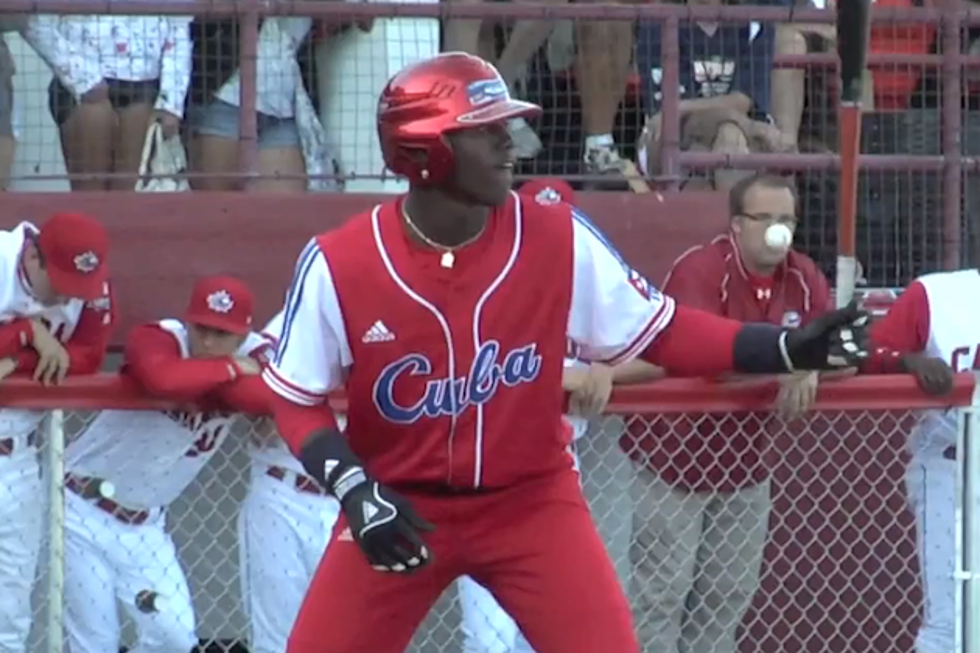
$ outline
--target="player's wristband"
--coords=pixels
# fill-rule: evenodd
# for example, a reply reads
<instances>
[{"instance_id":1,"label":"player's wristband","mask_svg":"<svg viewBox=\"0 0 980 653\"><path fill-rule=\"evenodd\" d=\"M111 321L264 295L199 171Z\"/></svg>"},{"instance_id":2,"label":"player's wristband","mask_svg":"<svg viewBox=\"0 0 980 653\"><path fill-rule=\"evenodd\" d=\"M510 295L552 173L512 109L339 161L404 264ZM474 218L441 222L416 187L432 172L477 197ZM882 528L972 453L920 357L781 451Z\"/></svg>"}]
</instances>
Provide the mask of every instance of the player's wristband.
<instances>
[{"instance_id":1,"label":"player's wristband","mask_svg":"<svg viewBox=\"0 0 980 653\"><path fill-rule=\"evenodd\" d=\"M777 374L795 371L786 347L786 331L782 328L774 325L758 323L746 323L736 334L733 347L733 359L735 372L750 374Z\"/></svg>"},{"instance_id":2,"label":"player's wristband","mask_svg":"<svg viewBox=\"0 0 980 653\"><path fill-rule=\"evenodd\" d=\"M366 480L361 462L351 449L344 435L337 429L325 429L315 432L306 438L298 457L307 473L316 480L328 491L340 500L339 492L344 494L357 483L353 481L362 482ZM359 470L360 476L351 473Z\"/></svg>"}]
</instances>

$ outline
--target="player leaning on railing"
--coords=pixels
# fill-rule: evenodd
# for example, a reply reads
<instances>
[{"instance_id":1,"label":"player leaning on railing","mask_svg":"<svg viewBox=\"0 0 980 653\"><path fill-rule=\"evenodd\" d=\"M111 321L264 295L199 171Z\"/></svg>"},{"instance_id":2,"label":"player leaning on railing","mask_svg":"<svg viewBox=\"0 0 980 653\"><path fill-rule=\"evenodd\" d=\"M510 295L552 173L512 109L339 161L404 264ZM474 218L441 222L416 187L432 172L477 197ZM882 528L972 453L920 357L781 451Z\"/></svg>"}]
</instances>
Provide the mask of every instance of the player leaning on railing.
<instances>
[{"instance_id":1,"label":"player leaning on railing","mask_svg":"<svg viewBox=\"0 0 980 653\"><path fill-rule=\"evenodd\" d=\"M47 384L58 384L69 374L90 374L98 371L104 358L113 321L113 311L107 269L108 240L105 230L95 221L82 215L58 214L49 218L40 229L26 222L9 231L0 232L0 262L4 280L0 297L0 378L21 373ZM4 407L0 412L0 549L4 553L0 570L0 652L19 653L25 650L32 620L31 594L42 536L42 515L37 502L44 494L37 457L36 431L45 413Z\"/></svg>"},{"instance_id":2,"label":"player leaning on railing","mask_svg":"<svg viewBox=\"0 0 980 653\"><path fill-rule=\"evenodd\" d=\"M126 338L123 373L153 396L170 400L179 406L196 405L200 412L124 410L102 410L68 446L65 455L65 632L72 653L101 653L118 650L121 645L117 598L137 627L138 650L150 653L189 651L197 642L191 594L171 536L165 530L166 508L189 486L229 434L236 412L265 413L268 393L257 374L271 343L251 330L254 299L245 283L229 277L207 277L197 281L182 319L165 319L136 327ZM137 601L137 596L154 597L152 610L149 601Z\"/></svg>"},{"instance_id":3,"label":"player leaning on railing","mask_svg":"<svg viewBox=\"0 0 980 653\"><path fill-rule=\"evenodd\" d=\"M975 269L924 275L909 285L881 320L875 323L871 331L872 352L864 367L868 372L913 374L924 391L934 396L952 391L954 372L980 369L980 354L977 343L980 332L980 314L971 301L980 291L980 273ZM947 653L955 649L955 548L957 455L956 442L957 415L954 411L930 410L924 412L911 434L908 446L910 453L905 479L906 492L916 523L921 583L925 594L923 619L915 640L916 653Z\"/></svg>"},{"instance_id":4,"label":"player leaning on railing","mask_svg":"<svg viewBox=\"0 0 980 653\"><path fill-rule=\"evenodd\" d=\"M440 593L457 577L467 573L488 588L520 625L537 653L636 653L637 645L627 602L587 509L567 452L562 417L561 373L568 335L586 359L616 363L640 356L679 375L710 375L732 370L755 373L851 366L864 356L864 315L853 308L835 311L800 330L737 322L677 306L629 268L586 217L567 205L520 201L511 193L513 160L506 120L539 113L539 107L512 99L495 68L472 55L446 54L416 64L395 75L381 95L378 111L379 135L387 167L411 180L410 192L311 240L300 256L284 310L285 327L275 357L262 376L281 397L274 407L278 428L309 472L341 501L343 516L307 595L289 642L291 653L400 653ZM346 382L349 403L347 435L341 434L326 401L327 393ZM374 328L392 337L379 340L367 337Z\"/></svg>"}]
</instances>

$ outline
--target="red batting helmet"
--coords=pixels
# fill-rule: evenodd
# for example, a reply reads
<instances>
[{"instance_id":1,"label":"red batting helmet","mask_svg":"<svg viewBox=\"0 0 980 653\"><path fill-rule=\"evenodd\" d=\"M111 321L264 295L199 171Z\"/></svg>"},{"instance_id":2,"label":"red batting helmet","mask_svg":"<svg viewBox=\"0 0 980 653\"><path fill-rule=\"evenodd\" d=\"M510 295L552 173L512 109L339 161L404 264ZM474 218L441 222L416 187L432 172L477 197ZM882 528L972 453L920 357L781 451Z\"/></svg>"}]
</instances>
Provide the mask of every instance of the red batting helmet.
<instances>
[{"instance_id":1,"label":"red batting helmet","mask_svg":"<svg viewBox=\"0 0 980 653\"><path fill-rule=\"evenodd\" d=\"M406 177L413 183L439 183L451 175L455 157L445 138L448 133L516 118L537 115L542 110L536 105L511 98L507 85L494 67L479 57L463 53L444 53L404 68L391 79L380 96L377 115L379 139L386 166L395 173Z\"/></svg>"}]
</instances>

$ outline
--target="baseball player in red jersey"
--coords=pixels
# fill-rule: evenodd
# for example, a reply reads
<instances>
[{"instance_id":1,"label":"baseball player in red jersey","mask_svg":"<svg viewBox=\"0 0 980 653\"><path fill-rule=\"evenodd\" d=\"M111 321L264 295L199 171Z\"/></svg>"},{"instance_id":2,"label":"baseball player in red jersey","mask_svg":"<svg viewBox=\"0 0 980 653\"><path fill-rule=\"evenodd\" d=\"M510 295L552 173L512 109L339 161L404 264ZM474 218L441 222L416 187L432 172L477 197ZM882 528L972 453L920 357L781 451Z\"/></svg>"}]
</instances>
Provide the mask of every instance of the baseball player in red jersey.
<instances>
[{"instance_id":1,"label":"baseball player in red jersey","mask_svg":"<svg viewBox=\"0 0 980 653\"><path fill-rule=\"evenodd\" d=\"M871 330L872 353L863 367L865 372L913 374L921 388L929 394L942 395L952 390L954 372L980 370L980 312L971 301L980 291L980 275L976 269L928 274L912 282L890 308L884 318L875 322ZM957 493L957 415L956 411L924 410L910 435L908 446L910 454L905 479L907 498L916 522L920 574L924 597L923 619L915 640L915 653L944 653L955 649L955 564Z\"/></svg>"},{"instance_id":2,"label":"baseball player in red jersey","mask_svg":"<svg viewBox=\"0 0 980 653\"><path fill-rule=\"evenodd\" d=\"M107 267L108 235L98 222L81 214L56 214L39 228L26 222L0 234L0 265L4 269L0 286L0 379L12 373L24 374L46 383L59 383L68 375L95 373L101 366L113 325L113 307ZM0 544L3 562L0 566L0 652L19 653L25 649L32 621L31 593L41 544L43 512L37 502L45 496L37 456L35 432L45 412L3 407L0 411Z\"/></svg>"},{"instance_id":3,"label":"baseball player in red jersey","mask_svg":"<svg viewBox=\"0 0 980 653\"><path fill-rule=\"evenodd\" d=\"M137 628L136 653L190 650L197 641L191 593L172 539L166 528L166 510L199 474L229 434L239 411L266 413L269 393L257 375L272 343L251 330L253 295L245 283L231 277L207 277L197 280L182 319L165 319L136 327L127 337L123 373L155 396L172 400L185 409L196 404L201 410L102 410L66 450L65 598L67 642L72 653L97 653L119 649L121 630L117 607L118 598ZM135 598L146 591L158 596L156 611L141 611ZM252 401L241 386L251 377ZM225 393L234 387L238 395L233 401Z\"/></svg>"},{"instance_id":4,"label":"baseball player in red jersey","mask_svg":"<svg viewBox=\"0 0 980 653\"><path fill-rule=\"evenodd\" d=\"M745 325L676 305L629 268L587 218L569 205L520 200L513 193L513 154L507 119L538 114L539 107L512 99L499 73L482 59L461 53L447 53L412 65L396 75L381 94L378 111L379 136L387 167L410 180L410 192L311 240L300 255L284 310L284 330L276 353L262 377L279 396L273 411L280 431L308 472L341 501L342 515L290 636L289 653L401 653L431 606L450 583L467 573L492 593L539 653L637 653L629 608L587 508L567 448L561 380L568 338L586 359L615 364L639 355L678 374L763 373L847 365L864 356L864 315L853 308L835 312L798 331L762 324ZM344 383L348 394L348 429L341 435L325 398Z\"/></svg>"}]
</instances>

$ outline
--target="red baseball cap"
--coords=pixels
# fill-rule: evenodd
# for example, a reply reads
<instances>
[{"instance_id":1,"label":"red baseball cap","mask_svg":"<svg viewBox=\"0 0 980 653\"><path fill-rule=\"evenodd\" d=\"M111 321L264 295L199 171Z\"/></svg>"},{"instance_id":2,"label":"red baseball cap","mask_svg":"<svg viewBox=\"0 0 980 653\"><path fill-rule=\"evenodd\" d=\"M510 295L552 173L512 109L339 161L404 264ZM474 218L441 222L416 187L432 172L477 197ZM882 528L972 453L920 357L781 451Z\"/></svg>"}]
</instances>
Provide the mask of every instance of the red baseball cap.
<instances>
[{"instance_id":1,"label":"red baseball cap","mask_svg":"<svg viewBox=\"0 0 980 653\"><path fill-rule=\"evenodd\" d=\"M252 329L254 301L254 295L246 283L236 278L223 276L201 277L195 284L184 318L188 322L239 335L247 334Z\"/></svg>"},{"instance_id":2,"label":"red baseball cap","mask_svg":"<svg viewBox=\"0 0 980 653\"><path fill-rule=\"evenodd\" d=\"M544 204L562 202L570 204L575 204L575 193L569 184L562 179L554 178L538 178L526 182L519 188L518 193L525 196L533 198Z\"/></svg>"},{"instance_id":3,"label":"red baseball cap","mask_svg":"<svg viewBox=\"0 0 980 653\"><path fill-rule=\"evenodd\" d=\"M58 213L51 216L40 228L36 242L53 290L61 296L91 300L103 296L108 275L107 258L109 245L107 231L98 221L85 215L73 213Z\"/></svg>"}]
</instances>

